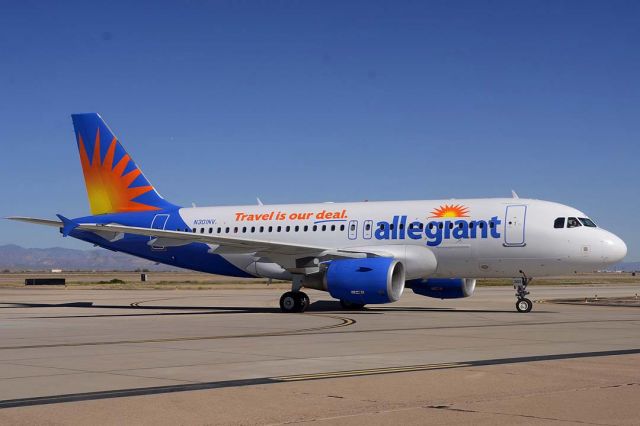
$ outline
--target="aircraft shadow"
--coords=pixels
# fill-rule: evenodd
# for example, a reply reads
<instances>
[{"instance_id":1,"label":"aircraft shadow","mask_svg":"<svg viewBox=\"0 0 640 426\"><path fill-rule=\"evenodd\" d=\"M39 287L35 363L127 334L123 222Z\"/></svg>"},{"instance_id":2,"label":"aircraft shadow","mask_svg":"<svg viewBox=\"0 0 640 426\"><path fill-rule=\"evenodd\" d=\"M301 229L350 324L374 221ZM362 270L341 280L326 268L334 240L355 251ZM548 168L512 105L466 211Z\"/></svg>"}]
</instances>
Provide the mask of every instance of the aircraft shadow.
<instances>
[{"instance_id":1,"label":"aircraft shadow","mask_svg":"<svg viewBox=\"0 0 640 426\"><path fill-rule=\"evenodd\" d=\"M58 316L48 316L39 318L99 317L146 316L210 315L245 313L281 313L279 307L250 307L226 306L142 305L125 305L95 304L91 302L43 303L31 303L13 302L11 303L0 303L0 309L15 308L50 308L54 307L75 308L110 309L127 310L133 313ZM366 307L360 310L344 310L337 301L320 300L311 304L306 312L310 313L321 312L329 312L345 314L379 315L390 312L461 313L518 313L509 309L499 310L428 307L408 307L376 306ZM141 311L150 311L166 310L175 312L155 312L141 313ZM546 312L537 310L534 312Z\"/></svg>"}]
</instances>

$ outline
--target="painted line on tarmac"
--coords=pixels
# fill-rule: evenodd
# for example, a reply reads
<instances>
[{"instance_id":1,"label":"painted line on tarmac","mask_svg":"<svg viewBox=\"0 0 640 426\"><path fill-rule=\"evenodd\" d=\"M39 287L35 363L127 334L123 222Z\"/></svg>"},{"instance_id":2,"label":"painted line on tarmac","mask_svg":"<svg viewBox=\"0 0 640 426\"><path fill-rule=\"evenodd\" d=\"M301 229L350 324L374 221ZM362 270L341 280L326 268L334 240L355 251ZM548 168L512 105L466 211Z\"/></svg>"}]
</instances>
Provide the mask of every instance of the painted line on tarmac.
<instances>
[{"instance_id":1,"label":"painted line on tarmac","mask_svg":"<svg viewBox=\"0 0 640 426\"><path fill-rule=\"evenodd\" d=\"M471 367L512 364L533 362L614 356L640 354L640 348L619 350L542 355L448 363L415 365L384 368L339 371L322 373L234 380L139 388L91 392L5 400L0 400L0 409L84 401L171 393L202 390L295 382L336 378L340 378L421 371L429 371Z\"/></svg>"},{"instance_id":2,"label":"painted line on tarmac","mask_svg":"<svg viewBox=\"0 0 640 426\"><path fill-rule=\"evenodd\" d=\"M130 344L157 343L192 341L229 339L246 338L273 337L305 334L320 331L320 332L333 329L350 326L356 323L355 319L340 316L319 314L307 314L307 315L333 319L338 321L338 323L323 326L277 332L253 333L233 335L203 336L182 337L168 338L147 339L93 342L86 342L68 343L10 346L1 346L0 350L31 349L45 348L66 347L98 346L107 345Z\"/></svg>"},{"instance_id":3,"label":"painted line on tarmac","mask_svg":"<svg viewBox=\"0 0 640 426\"><path fill-rule=\"evenodd\" d=\"M335 378L383 374L432 370L464 367L473 365L468 363L442 363L440 364L431 364L417 365L394 367L354 370L338 371L322 373L282 376L274 377L273 379L286 382L329 378Z\"/></svg>"}]
</instances>

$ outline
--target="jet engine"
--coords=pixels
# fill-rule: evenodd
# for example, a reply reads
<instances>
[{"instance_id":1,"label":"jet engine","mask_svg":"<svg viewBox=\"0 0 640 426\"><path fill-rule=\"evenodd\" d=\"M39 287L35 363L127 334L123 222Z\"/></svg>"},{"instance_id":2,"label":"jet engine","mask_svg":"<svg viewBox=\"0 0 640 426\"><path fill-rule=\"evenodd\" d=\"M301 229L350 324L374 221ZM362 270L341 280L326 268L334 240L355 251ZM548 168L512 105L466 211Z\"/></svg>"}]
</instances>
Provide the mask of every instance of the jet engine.
<instances>
[{"instance_id":1,"label":"jet engine","mask_svg":"<svg viewBox=\"0 0 640 426\"><path fill-rule=\"evenodd\" d=\"M378 257L375 258L333 260L329 263L323 278L323 289L329 292L332 297L354 304L380 304L398 301L403 292L405 283L405 271L402 263L392 258Z\"/></svg>"},{"instance_id":2,"label":"jet engine","mask_svg":"<svg viewBox=\"0 0 640 426\"><path fill-rule=\"evenodd\" d=\"M414 293L425 296L434 298L447 299L463 298L471 296L475 289L476 279L467 279L457 278L453 279L437 278L431 278L429 279L412 280L407 282L407 287L410 287Z\"/></svg>"}]
</instances>

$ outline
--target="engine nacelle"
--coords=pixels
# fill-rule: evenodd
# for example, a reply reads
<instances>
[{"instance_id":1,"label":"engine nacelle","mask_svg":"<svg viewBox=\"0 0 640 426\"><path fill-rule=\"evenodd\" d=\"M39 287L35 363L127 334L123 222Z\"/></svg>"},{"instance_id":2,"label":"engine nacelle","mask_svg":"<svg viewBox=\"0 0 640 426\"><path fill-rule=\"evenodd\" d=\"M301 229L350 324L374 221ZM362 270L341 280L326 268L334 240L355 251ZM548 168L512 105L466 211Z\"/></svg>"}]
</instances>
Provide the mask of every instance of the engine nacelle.
<instances>
[{"instance_id":1,"label":"engine nacelle","mask_svg":"<svg viewBox=\"0 0 640 426\"><path fill-rule=\"evenodd\" d=\"M405 271L402 263L391 258L377 257L379 258L349 259L334 260L330 263L324 277L324 287L334 298L347 301L356 304L380 304L398 301L403 292L405 281Z\"/></svg>"},{"instance_id":2,"label":"engine nacelle","mask_svg":"<svg viewBox=\"0 0 640 426\"><path fill-rule=\"evenodd\" d=\"M433 278L429 279L413 280L407 282L407 286L411 287L414 293L425 296L434 298L447 299L463 298L471 296L475 289L476 279L458 279Z\"/></svg>"}]
</instances>

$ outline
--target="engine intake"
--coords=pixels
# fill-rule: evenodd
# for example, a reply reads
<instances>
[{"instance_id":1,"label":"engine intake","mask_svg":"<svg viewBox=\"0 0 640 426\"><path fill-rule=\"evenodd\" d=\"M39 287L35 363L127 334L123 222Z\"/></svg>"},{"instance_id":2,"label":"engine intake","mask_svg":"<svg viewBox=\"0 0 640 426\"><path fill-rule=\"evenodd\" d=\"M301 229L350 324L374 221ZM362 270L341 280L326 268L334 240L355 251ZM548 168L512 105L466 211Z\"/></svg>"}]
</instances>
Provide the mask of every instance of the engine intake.
<instances>
[{"instance_id":1,"label":"engine intake","mask_svg":"<svg viewBox=\"0 0 640 426\"><path fill-rule=\"evenodd\" d=\"M400 299L403 292L405 283L405 271L402 263L391 258L378 257L378 258L353 259L335 260L330 263L324 277L324 287L334 298L357 304L380 304L394 302Z\"/></svg>"},{"instance_id":2,"label":"engine intake","mask_svg":"<svg viewBox=\"0 0 640 426\"><path fill-rule=\"evenodd\" d=\"M407 286L411 288L414 293L425 296L434 298L447 299L463 298L471 296L475 289L476 279L464 279L458 278L454 279L436 278L427 279L413 280L407 282Z\"/></svg>"}]
</instances>

